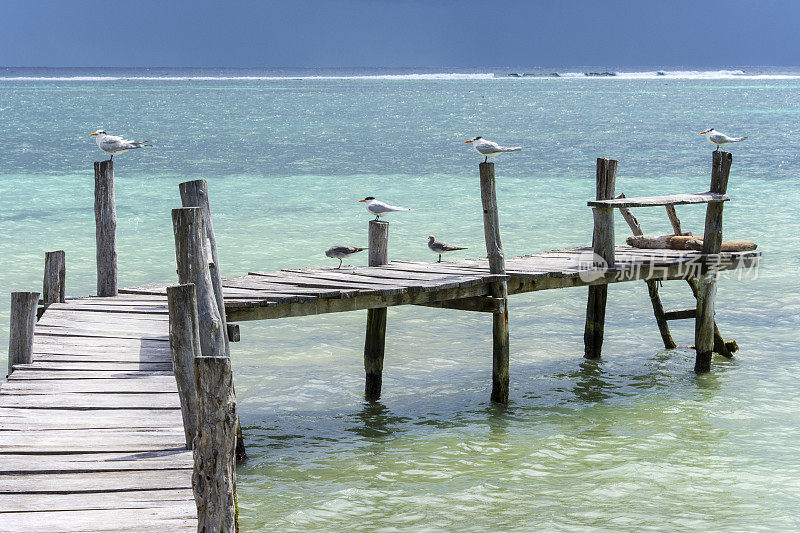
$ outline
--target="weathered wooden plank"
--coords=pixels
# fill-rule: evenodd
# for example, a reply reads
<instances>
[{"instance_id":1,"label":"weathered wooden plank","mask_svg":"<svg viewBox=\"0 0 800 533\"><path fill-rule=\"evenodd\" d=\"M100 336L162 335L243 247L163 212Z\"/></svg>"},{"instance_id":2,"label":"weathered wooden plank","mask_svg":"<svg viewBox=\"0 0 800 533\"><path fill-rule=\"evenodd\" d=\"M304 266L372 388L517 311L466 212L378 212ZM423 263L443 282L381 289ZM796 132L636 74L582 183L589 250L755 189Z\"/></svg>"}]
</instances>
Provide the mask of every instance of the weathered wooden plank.
<instances>
[{"instance_id":1,"label":"weathered wooden plank","mask_svg":"<svg viewBox=\"0 0 800 533\"><path fill-rule=\"evenodd\" d=\"M135 361L128 362L97 360L88 357L78 360L74 359L60 360L47 359L43 357L29 365L15 365L15 368L22 370L47 371L79 371L96 372L108 371L119 372L142 371L160 371L171 372L172 368L172 362L167 360L160 362L133 362Z\"/></svg>"},{"instance_id":2,"label":"weathered wooden plank","mask_svg":"<svg viewBox=\"0 0 800 533\"><path fill-rule=\"evenodd\" d=\"M80 524L80 532L152 532L175 531L191 531L196 528L196 520L190 515L190 507L186 504L179 506L140 508L98 509L72 511L24 512L3 514L3 531L7 533L29 533L33 531L46 531L50 533L71 533L75 531L75 524Z\"/></svg>"},{"instance_id":3,"label":"weathered wooden plank","mask_svg":"<svg viewBox=\"0 0 800 533\"><path fill-rule=\"evenodd\" d=\"M674 205L695 204L713 202L723 202L731 199L725 194L710 192L704 193L696 193L643 197L611 199L600 199L586 202L589 207L624 208Z\"/></svg>"},{"instance_id":4,"label":"weathered wooden plank","mask_svg":"<svg viewBox=\"0 0 800 533\"><path fill-rule=\"evenodd\" d=\"M12 380L0 385L0 392L4 394L40 394L83 393L177 393L177 388L174 376L170 375L163 375L124 379L117 378L107 379L103 378L91 379L49 379L27 380Z\"/></svg>"},{"instance_id":5,"label":"weathered wooden plank","mask_svg":"<svg viewBox=\"0 0 800 533\"><path fill-rule=\"evenodd\" d=\"M0 454L14 454L73 453L162 451L172 449L185 449L183 430L174 428L128 429L112 428L111 429L47 430L8 430L0 431ZM0 486L0 492L11 491L10 484L4 481ZM149 487L152 488L168 488L171 486ZM119 488L127 488L124 484Z\"/></svg>"},{"instance_id":6,"label":"weathered wooden plank","mask_svg":"<svg viewBox=\"0 0 800 533\"><path fill-rule=\"evenodd\" d=\"M110 410L84 411L61 409L31 409L0 407L0 429L31 430L62 429L83 429L92 428L96 429L111 428L143 429L156 427L163 428L175 428L180 427L182 420L179 410L128 409Z\"/></svg>"},{"instance_id":7,"label":"weathered wooden plank","mask_svg":"<svg viewBox=\"0 0 800 533\"><path fill-rule=\"evenodd\" d=\"M146 370L136 369L123 371L103 370L66 370L62 369L54 370L50 370L40 366L32 368L23 368L17 367L16 371L8 378L8 382L26 382L32 380L60 380L109 379L120 380L144 378L154 376L160 376L169 377L173 376L173 372L167 369L163 370Z\"/></svg>"},{"instance_id":8,"label":"weathered wooden plank","mask_svg":"<svg viewBox=\"0 0 800 533\"><path fill-rule=\"evenodd\" d=\"M122 393L73 393L20 395L0 393L0 407L64 409L171 409L180 408L178 397L175 393L128 394Z\"/></svg>"},{"instance_id":9,"label":"weathered wooden plank","mask_svg":"<svg viewBox=\"0 0 800 533\"><path fill-rule=\"evenodd\" d=\"M696 315L696 308L686 308L682 309L679 309L667 311L664 313L666 321L667 320L695 319Z\"/></svg>"},{"instance_id":10,"label":"weathered wooden plank","mask_svg":"<svg viewBox=\"0 0 800 533\"><path fill-rule=\"evenodd\" d=\"M15 474L50 474L90 472L143 470L182 470L191 469L193 465L193 459L190 451L177 451L170 450L151 452L136 452L56 454L42 454L34 456L27 454L0 454L0 475ZM0 513L7 509L0 508ZM171 474L166 472L166 476Z\"/></svg>"},{"instance_id":11,"label":"weathered wooden plank","mask_svg":"<svg viewBox=\"0 0 800 533\"><path fill-rule=\"evenodd\" d=\"M490 297L476 297L431 303L427 304L423 304L424 306L459 310L481 312L487 312L492 313L501 312L506 305L501 299Z\"/></svg>"},{"instance_id":12,"label":"weathered wooden plank","mask_svg":"<svg viewBox=\"0 0 800 533\"><path fill-rule=\"evenodd\" d=\"M147 509L160 507L191 508L195 507L193 495L190 489L165 489L151 491L137 490L125 491L63 494L26 494L24 498L17 494L0 494L0 521L7 517L7 513L17 513L25 511L62 511L110 509ZM74 521L68 520L64 524L74 527ZM26 533L33 531L29 529Z\"/></svg>"}]
</instances>

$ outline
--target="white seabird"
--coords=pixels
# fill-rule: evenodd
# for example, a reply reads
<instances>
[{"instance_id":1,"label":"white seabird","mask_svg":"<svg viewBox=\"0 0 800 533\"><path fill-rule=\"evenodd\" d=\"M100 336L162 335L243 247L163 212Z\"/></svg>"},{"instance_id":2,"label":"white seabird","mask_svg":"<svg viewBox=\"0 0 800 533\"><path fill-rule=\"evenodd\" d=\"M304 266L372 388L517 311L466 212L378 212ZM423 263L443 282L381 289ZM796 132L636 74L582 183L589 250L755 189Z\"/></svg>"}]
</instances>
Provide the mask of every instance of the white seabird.
<instances>
[{"instance_id":1,"label":"white seabird","mask_svg":"<svg viewBox=\"0 0 800 533\"><path fill-rule=\"evenodd\" d=\"M464 250L468 248L464 247L460 247L449 244L441 241L437 241L433 235L428 236L428 246L430 250L439 255L438 263L442 261L442 254L459 250Z\"/></svg>"},{"instance_id":2,"label":"white seabird","mask_svg":"<svg viewBox=\"0 0 800 533\"><path fill-rule=\"evenodd\" d=\"M355 247L351 246L340 245L336 245L329 248L325 253L326 256L330 258L337 258L341 261L337 269L342 267L343 259L348 257L354 254L362 251L366 249L366 248Z\"/></svg>"},{"instance_id":3,"label":"white seabird","mask_svg":"<svg viewBox=\"0 0 800 533\"><path fill-rule=\"evenodd\" d=\"M523 148L521 147L503 147L494 142L486 140L480 136L470 140L464 141L464 143L472 143L475 150L480 154L485 156L485 162L488 161L488 156L495 156L501 153L519 151Z\"/></svg>"},{"instance_id":4,"label":"white seabird","mask_svg":"<svg viewBox=\"0 0 800 533\"><path fill-rule=\"evenodd\" d=\"M707 134L707 140L718 147L715 151L718 151L720 146L735 142L745 141L748 137L742 137L736 138L730 137L723 133L717 131L713 128L711 128L699 133L702 135Z\"/></svg>"},{"instance_id":5,"label":"white seabird","mask_svg":"<svg viewBox=\"0 0 800 533\"><path fill-rule=\"evenodd\" d=\"M397 206L393 206L377 200L373 196L369 196L357 202L364 202L367 211L376 216L376 220L383 216L390 213L402 211L409 211L412 209Z\"/></svg>"},{"instance_id":6,"label":"white seabird","mask_svg":"<svg viewBox=\"0 0 800 533\"><path fill-rule=\"evenodd\" d=\"M105 130L100 129L90 134L90 136L96 136L96 142L98 147L105 152L111 154L110 160L113 160L113 156L127 151L153 145L147 144L151 141L144 141L140 142L128 140L118 136L108 135Z\"/></svg>"}]
</instances>

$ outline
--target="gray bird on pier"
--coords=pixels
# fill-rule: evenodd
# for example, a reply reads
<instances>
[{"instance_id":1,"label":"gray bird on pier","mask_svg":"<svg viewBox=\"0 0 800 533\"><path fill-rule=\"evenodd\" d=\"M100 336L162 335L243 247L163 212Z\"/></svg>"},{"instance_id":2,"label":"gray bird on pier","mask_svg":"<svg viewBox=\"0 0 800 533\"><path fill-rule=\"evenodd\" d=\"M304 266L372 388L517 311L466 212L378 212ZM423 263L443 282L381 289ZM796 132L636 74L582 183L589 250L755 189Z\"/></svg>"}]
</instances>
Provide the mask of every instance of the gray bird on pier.
<instances>
[{"instance_id":1,"label":"gray bird on pier","mask_svg":"<svg viewBox=\"0 0 800 533\"><path fill-rule=\"evenodd\" d=\"M348 257L354 254L362 251L366 249L366 248L355 247L351 246L340 245L336 245L329 248L325 253L326 256L330 258L336 258L340 260L340 263L337 269L340 269L342 265L343 259Z\"/></svg>"},{"instance_id":2,"label":"gray bird on pier","mask_svg":"<svg viewBox=\"0 0 800 533\"><path fill-rule=\"evenodd\" d=\"M442 254L459 250L464 250L468 248L464 247L460 247L449 244L441 241L437 241L433 235L428 236L428 246L431 251L438 254L438 262L442 262Z\"/></svg>"},{"instance_id":3,"label":"gray bird on pier","mask_svg":"<svg viewBox=\"0 0 800 533\"><path fill-rule=\"evenodd\" d=\"M508 152L520 151L523 147L505 147L501 146L497 143L489 141L479 136L463 142L466 143L472 143L475 150L481 155L485 156L485 162L487 162L489 157Z\"/></svg>"},{"instance_id":4,"label":"gray bird on pier","mask_svg":"<svg viewBox=\"0 0 800 533\"><path fill-rule=\"evenodd\" d=\"M119 136L108 135L105 130L100 129L88 135L92 136L96 136L96 142L98 147L105 152L111 155L109 160L113 160L113 156L130 150L152 146L148 141L133 141L125 139Z\"/></svg>"}]
</instances>

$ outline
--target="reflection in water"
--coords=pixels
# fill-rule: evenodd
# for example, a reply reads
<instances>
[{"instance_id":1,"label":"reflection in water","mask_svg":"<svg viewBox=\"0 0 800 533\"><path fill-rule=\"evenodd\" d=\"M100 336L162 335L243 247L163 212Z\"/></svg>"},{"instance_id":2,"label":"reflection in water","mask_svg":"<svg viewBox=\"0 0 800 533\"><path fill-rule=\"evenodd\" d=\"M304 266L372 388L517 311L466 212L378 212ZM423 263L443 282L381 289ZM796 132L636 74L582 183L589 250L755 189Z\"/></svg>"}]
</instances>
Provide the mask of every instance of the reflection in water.
<instances>
[{"instance_id":1,"label":"reflection in water","mask_svg":"<svg viewBox=\"0 0 800 533\"><path fill-rule=\"evenodd\" d=\"M358 423L354 426L345 429L367 439L376 439L389 436L398 431L401 424L410 421L410 418L392 415L390 410L386 406L379 402L365 402L361 410L351 415Z\"/></svg>"}]
</instances>

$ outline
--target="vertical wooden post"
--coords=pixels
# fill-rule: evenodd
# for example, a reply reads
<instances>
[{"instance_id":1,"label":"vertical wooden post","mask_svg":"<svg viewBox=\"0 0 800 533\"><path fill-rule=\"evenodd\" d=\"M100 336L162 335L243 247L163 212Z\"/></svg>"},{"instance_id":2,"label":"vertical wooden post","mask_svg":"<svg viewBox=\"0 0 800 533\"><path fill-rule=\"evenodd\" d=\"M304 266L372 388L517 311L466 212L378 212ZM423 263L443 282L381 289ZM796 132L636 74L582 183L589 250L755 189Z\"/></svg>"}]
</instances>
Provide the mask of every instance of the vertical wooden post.
<instances>
[{"instance_id":1,"label":"vertical wooden post","mask_svg":"<svg viewBox=\"0 0 800 533\"><path fill-rule=\"evenodd\" d=\"M97 276L97 296L116 296L118 292L118 276L116 231L117 223L115 203L113 160L94 162L95 180L95 199L94 206L96 225L96 254Z\"/></svg>"},{"instance_id":2,"label":"vertical wooden post","mask_svg":"<svg viewBox=\"0 0 800 533\"><path fill-rule=\"evenodd\" d=\"M585 351L584 357L588 359L599 359L601 355L604 331L604 322L608 288L607 284L589 286L584 337ZM593 240L593 250L597 256L598 266L604 263L610 268L614 266L615 258L613 216L613 208L593 208L594 223ZM614 198L614 194L617 165L617 160L598 158L596 170L596 200L605 200Z\"/></svg>"},{"instance_id":3,"label":"vertical wooden post","mask_svg":"<svg viewBox=\"0 0 800 533\"><path fill-rule=\"evenodd\" d=\"M216 242L211 214L208 188L206 180L196 180L188 182L181 183L179 187L183 208L199 208L202 213L201 217L204 225L204 231L200 234L205 245L206 259L214 300L217 306L222 338L224 346L224 354L230 357L230 342L222 286L221 274ZM238 461L243 462L247 457L240 425L237 421L237 440L236 457Z\"/></svg>"},{"instance_id":4,"label":"vertical wooden post","mask_svg":"<svg viewBox=\"0 0 800 533\"><path fill-rule=\"evenodd\" d=\"M36 312L40 294L36 292L11 292L10 328L8 358L8 374L12 373L14 364L30 364L32 360L34 329L36 321Z\"/></svg>"},{"instance_id":5,"label":"vertical wooden post","mask_svg":"<svg viewBox=\"0 0 800 533\"><path fill-rule=\"evenodd\" d=\"M52 303L61 303L65 302L65 251L59 250L45 253L45 261L43 287L42 298L45 305Z\"/></svg>"},{"instance_id":6,"label":"vertical wooden post","mask_svg":"<svg viewBox=\"0 0 800 533\"><path fill-rule=\"evenodd\" d=\"M509 362L508 294L506 280L491 284L492 297L501 300L501 310L492 314L493 336L493 365L491 401L502 404L508 404L510 379ZM500 236L499 217L496 194L494 164L490 162L484 162L479 165L480 184L485 242L490 274L505 275L505 262L502 244Z\"/></svg>"},{"instance_id":7,"label":"vertical wooden post","mask_svg":"<svg viewBox=\"0 0 800 533\"><path fill-rule=\"evenodd\" d=\"M179 184L179 188L183 207L198 207L202 209L205 228L205 237L209 246L208 256L211 279L215 297L221 320L225 339L226 355L230 355L229 341L227 333L227 325L222 288L221 274L214 229L211 214L208 187L206 180L195 180Z\"/></svg>"},{"instance_id":8,"label":"vertical wooden post","mask_svg":"<svg viewBox=\"0 0 800 533\"><path fill-rule=\"evenodd\" d=\"M223 328L214 293L206 252L204 219L201 208L192 207L172 209L176 256L180 284L194 284L196 288L201 351L204 356L226 356Z\"/></svg>"},{"instance_id":9,"label":"vertical wooden post","mask_svg":"<svg viewBox=\"0 0 800 533\"><path fill-rule=\"evenodd\" d=\"M201 355L195 284L186 284L167 287L167 293L169 312L169 338L174 371L180 400L187 449L191 449L197 429L197 396L195 387L194 364L194 359Z\"/></svg>"},{"instance_id":10,"label":"vertical wooden post","mask_svg":"<svg viewBox=\"0 0 800 533\"><path fill-rule=\"evenodd\" d=\"M659 294L658 280L647 280L646 283L648 287L649 294L655 317L664 345L666 349L674 349L677 345L672 336L665 316L665 312Z\"/></svg>"},{"instance_id":11,"label":"vertical wooden post","mask_svg":"<svg viewBox=\"0 0 800 533\"><path fill-rule=\"evenodd\" d=\"M704 373L710 371L714 342L715 318L714 320L717 276L717 268L713 265L704 265L702 274L697 281L697 307L695 329L696 360L694 369L696 373ZM709 202L707 208L703 244L703 254L719 254L722 240L723 223L722 219L724 202ZM732 159L732 154L722 151L714 151L712 157L712 172L710 192L722 194L726 193Z\"/></svg>"},{"instance_id":12,"label":"vertical wooden post","mask_svg":"<svg viewBox=\"0 0 800 533\"><path fill-rule=\"evenodd\" d=\"M198 532L238 532L238 508L235 465L236 431L238 418L230 358L201 356L194 359L195 386L197 393L198 425L194 445L194 467L192 479L192 486L198 512Z\"/></svg>"},{"instance_id":13,"label":"vertical wooden post","mask_svg":"<svg viewBox=\"0 0 800 533\"><path fill-rule=\"evenodd\" d=\"M385 337L387 321L387 308L367 309L367 318L364 350L365 384L365 398L369 401L375 401L380 398L382 385L382 374L385 351ZM388 263L388 241L389 223L372 219L369 223L368 240L369 252L369 266L380 266Z\"/></svg>"}]
</instances>

